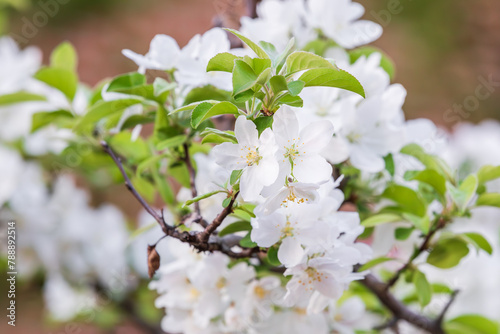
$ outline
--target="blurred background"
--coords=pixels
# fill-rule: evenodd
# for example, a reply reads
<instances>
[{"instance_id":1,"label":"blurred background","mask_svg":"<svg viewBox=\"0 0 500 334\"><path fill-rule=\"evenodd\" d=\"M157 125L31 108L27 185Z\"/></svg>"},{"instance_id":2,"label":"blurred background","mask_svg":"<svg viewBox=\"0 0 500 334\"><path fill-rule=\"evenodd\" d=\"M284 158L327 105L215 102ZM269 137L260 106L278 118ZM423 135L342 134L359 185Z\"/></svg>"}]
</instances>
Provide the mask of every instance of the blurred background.
<instances>
[{"instance_id":1,"label":"blurred background","mask_svg":"<svg viewBox=\"0 0 500 334\"><path fill-rule=\"evenodd\" d=\"M500 120L500 2L491 0L369 0L357 0L366 7L365 19L375 21L384 27L384 35L373 44L382 49L393 59L396 66L395 82L403 84L409 92L404 109L408 119L423 117L430 118L439 125L451 129L458 122L477 122L489 118ZM193 35L203 32L220 23L237 29L239 16L246 14L246 0L0 0L0 30L15 38L22 46L35 45L42 50L46 61L52 49L64 40L70 41L76 48L79 56L79 73L82 81L94 86L100 79L135 70L137 66L121 54L121 50L127 48L143 54L147 52L151 40L158 32L172 36L183 46ZM21 288L18 325L14 330L1 321L0 333L75 333L67 328L45 323L52 331L40 330L43 312L43 301L38 289L31 287ZM131 217L137 210L127 192L110 189L108 194L100 194L96 197L126 206ZM142 333L128 319L121 319L121 325L113 329L112 333ZM78 327L79 333L109 333L104 329L89 327ZM116 323L116 319L103 318L103 322Z\"/></svg>"}]
</instances>

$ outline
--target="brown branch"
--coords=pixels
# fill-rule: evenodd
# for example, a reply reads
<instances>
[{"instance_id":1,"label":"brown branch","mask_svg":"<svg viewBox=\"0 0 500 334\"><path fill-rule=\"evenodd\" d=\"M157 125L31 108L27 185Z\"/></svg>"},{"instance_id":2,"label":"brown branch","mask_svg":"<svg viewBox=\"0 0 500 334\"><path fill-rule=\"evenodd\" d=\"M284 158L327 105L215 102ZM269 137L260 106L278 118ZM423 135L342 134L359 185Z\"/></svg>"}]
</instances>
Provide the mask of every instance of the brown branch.
<instances>
[{"instance_id":1,"label":"brown branch","mask_svg":"<svg viewBox=\"0 0 500 334\"><path fill-rule=\"evenodd\" d=\"M262 0L247 0L247 16L251 17L252 18L257 18L257 9L258 3Z\"/></svg>"},{"instance_id":2,"label":"brown branch","mask_svg":"<svg viewBox=\"0 0 500 334\"><path fill-rule=\"evenodd\" d=\"M239 192L236 192L232 197L230 202L228 206L224 208L222 212L206 227L204 231L199 234L200 242L204 243L208 241L210 237L222 223L227 216L232 213L234 204Z\"/></svg>"},{"instance_id":3,"label":"brown branch","mask_svg":"<svg viewBox=\"0 0 500 334\"><path fill-rule=\"evenodd\" d=\"M439 217L437 223L433 229L427 234L424 240L418 249L416 249L412 255L403 267L399 269L393 277L388 281L386 285L386 289L388 289L394 285L398 280L403 273L413 265L413 261L416 259L424 252L428 249L431 241L435 234L441 229L445 226L448 221L443 217Z\"/></svg>"},{"instance_id":4,"label":"brown branch","mask_svg":"<svg viewBox=\"0 0 500 334\"><path fill-rule=\"evenodd\" d=\"M380 281L374 276L372 274L368 274L361 282L363 284L374 294L375 294L382 304L394 315L394 319L403 320L411 324L432 334L443 334L445 333L441 325L440 319L432 319L420 314L416 313L411 310L404 304L393 296L386 288L386 284Z\"/></svg>"},{"instance_id":5,"label":"brown branch","mask_svg":"<svg viewBox=\"0 0 500 334\"><path fill-rule=\"evenodd\" d=\"M186 142L183 146L184 150L184 161L188 170L190 178L190 186L192 198L196 198L198 195L195 182L196 176L196 172L191 162L191 160L189 152L189 147L187 143ZM194 217L194 221L199 222L206 226L206 221L205 224L201 223L204 222L201 218L201 212L199 204L200 203L195 201L194 206L196 217Z\"/></svg>"},{"instance_id":6,"label":"brown branch","mask_svg":"<svg viewBox=\"0 0 500 334\"><path fill-rule=\"evenodd\" d=\"M242 251L237 253L231 249L238 244L240 239L230 238L221 238L211 235L215 230L232 211L237 194L234 195L232 200L228 206L224 209L204 231L200 232L195 232L179 231L173 226L167 225L164 219L163 212L159 214L144 200L134 187L127 174L120 159L110 147L104 140L101 145L113 160L119 169L124 179L128 189L151 216L157 221L165 235L175 238L190 245L200 252L212 252L219 251L233 258L247 258L257 254L261 251L258 247L252 248L245 248L241 247Z\"/></svg>"},{"instance_id":7,"label":"brown branch","mask_svg":"<svg viewBox=\"0 0 500 334\"><path fill-rule=\"evenodd\" d=\"M449 301L448 302L442 310L441 312L436 320L440 325L441 325L443 321L446 314L451 306L455 300L459 292L459 290L454 290L450 297Z\"/></svg>"}]
</instances>

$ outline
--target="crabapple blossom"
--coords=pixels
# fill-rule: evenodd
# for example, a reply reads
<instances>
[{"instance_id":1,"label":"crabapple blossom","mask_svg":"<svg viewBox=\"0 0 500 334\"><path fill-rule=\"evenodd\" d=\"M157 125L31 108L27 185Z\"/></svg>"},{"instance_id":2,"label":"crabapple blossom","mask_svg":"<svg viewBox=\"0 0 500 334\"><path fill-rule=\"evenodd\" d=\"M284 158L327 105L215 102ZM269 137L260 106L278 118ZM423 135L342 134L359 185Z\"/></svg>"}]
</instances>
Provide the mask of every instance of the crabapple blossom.
<instances>
[{"instance_id":1,"label":"crabapple blossom","mask_svg":"<svg viewBox=\"0 0 500 334\"><path fill-rule=\"evenodd\" d=\"M270 185L275 182L279 172L279 166L276 160L275 155L278 149L273 132L269 129L264 130L259 138L257 127L252 121L248 120L242 115L236 120L235 131L235 135L239 144L223 143L215 147L213 150L217 163L231 171L234 170L242 170L240 190L242 198L246 201L253 201L257 200L263 188Z\"/></svg>"}]
</instances>

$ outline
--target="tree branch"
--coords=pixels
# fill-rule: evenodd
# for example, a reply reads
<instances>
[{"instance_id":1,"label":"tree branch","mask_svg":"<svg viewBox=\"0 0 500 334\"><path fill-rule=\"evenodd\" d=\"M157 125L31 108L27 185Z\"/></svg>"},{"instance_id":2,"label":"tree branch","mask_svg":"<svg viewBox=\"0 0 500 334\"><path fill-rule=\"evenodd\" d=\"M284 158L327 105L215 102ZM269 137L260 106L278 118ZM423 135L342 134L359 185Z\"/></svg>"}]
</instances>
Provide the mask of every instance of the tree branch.
<instances>
[{"instance_id":1,"label":"tree branch","mask_svg":"<svg viewBox=\"0 0 500 334\"><path fill-rule=\"evenodd\" d=\"M179 231L173 226L167 225L164 219L163 212L159 214L144 200L134 187L127 174L120 159L104 140L101 145L105 151L109 154L119 169L125 181L126 186L129 190L149 214L157 221L165 235L175 238L183 242L188 243L198 251L203 252L207 251L212 252L219 251L233 258L248 258L260 252L259 247L251 248L245 248L241 247L242 251L237 253L231 249L239 243L239 238L235 244L235 238L221 238L211 235L216 229L231 212L238 193L234 195L230 203L214 220L203 232L195 232Z\"/></svg>"},{"instance_id":2,"label":"tree branch","mask_svg":"<svg viewBox=\"0 0 500 334\"><path fill-rule=\"evenodd\" d=\"M184 161L188 170L190 178L190 186L192 198L196 198L198 195L195 182L196 177L196 173L194 168L191 162L189 151L189 147L187 143L184 143L183 147L185 152L184 157ZM201 220L201 213L200 209L199 202L195 202L194 204L195 212L197 216L195 219Z\"/></svg>"},{"instance_id":3,"label":"tree branch","mask_svg":"<svg viewBox=\"0 0 500 334\"><path fill-rule=\"evenodd\" d=\"M393 322L399 320L404 320L411 324L432 334L443 334L445 333L441 325L441 321L438 319L431 319L423 315L416 313L411 310L404 304L393 296L386 288L386 284L380 281L374 276L372 274L368 274L361 282L363 284L373 293L374 293L381 302L394 316Z\"/></svg>"},{"instance_id":4,"label":"tree branch","mask_svg":"<svg viewBox=\"0 0 500 334\"><path fill-rule=\"evenodd\" d=\"M412 255L403 267L399 269L393 277L388 281L386 285L386 289L388 289L394 285L398 280L403 273L412 266L414 260L420 256L424 252L429 248L430 241L436 233L446 225L447 221L442 215L437 221L434 228L427 234L424 240L420 246Z\"/></svg>"}]
</instances>

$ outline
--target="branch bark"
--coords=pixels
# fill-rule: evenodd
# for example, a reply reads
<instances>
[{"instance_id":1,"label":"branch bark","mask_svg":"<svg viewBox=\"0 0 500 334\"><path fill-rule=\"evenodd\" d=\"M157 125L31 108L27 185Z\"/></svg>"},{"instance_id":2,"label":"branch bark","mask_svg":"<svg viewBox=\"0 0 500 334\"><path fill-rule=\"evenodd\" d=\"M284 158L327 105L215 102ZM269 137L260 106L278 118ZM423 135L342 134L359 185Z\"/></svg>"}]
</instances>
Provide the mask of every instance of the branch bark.
<instances>
[{"instance_id":1,"label":"branch bark","mask_svg":"<svg viewBox=\"0 0 500 334\"><path fill-rule=\"evenodd\" d=\"M232 211L237 194L234 195L230 203L214 220L203 232L195 232L179 231L173 226L167 224L162 213L160 214L153 209L141 196L134 187L124 168L120 158L115 153L107 143L103 141L101 145L106 152L113 160L119 169L125 181L125 185L147 212L157 221L165 235L175 238L190 245L200 252L212 252L219 251L233 258L248 258L260 252L259 247L251 248L246 248L240 247L242 252L236 252L231 249L239 243L234 244L234 238L220 238L212 235L215 230Z\"/></svg>"}]
</instances>

